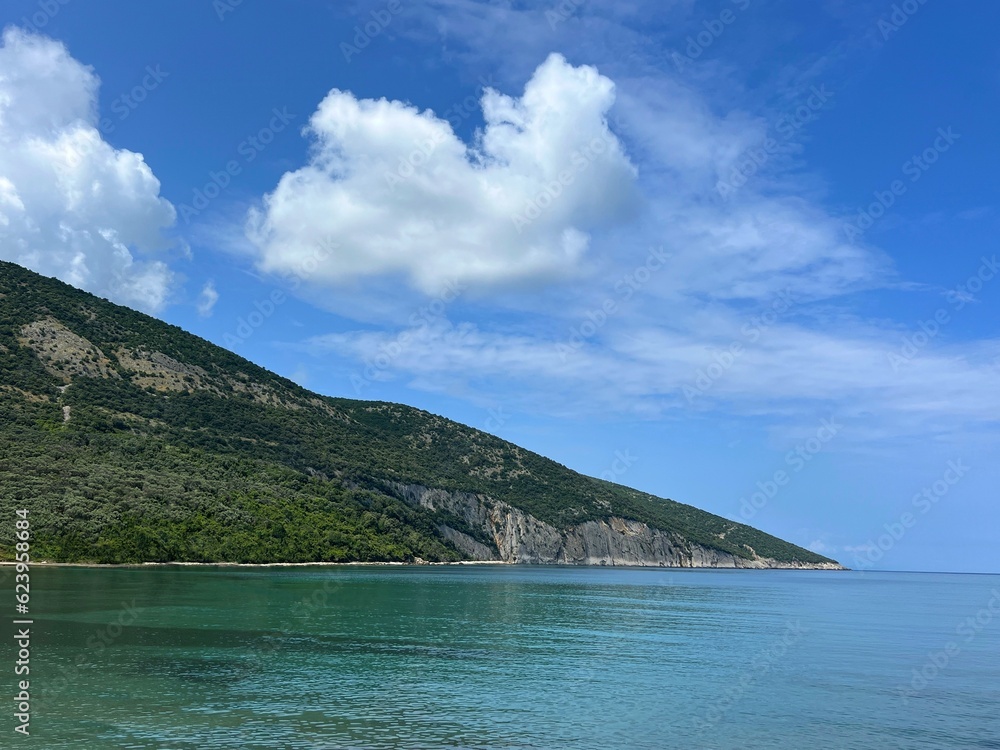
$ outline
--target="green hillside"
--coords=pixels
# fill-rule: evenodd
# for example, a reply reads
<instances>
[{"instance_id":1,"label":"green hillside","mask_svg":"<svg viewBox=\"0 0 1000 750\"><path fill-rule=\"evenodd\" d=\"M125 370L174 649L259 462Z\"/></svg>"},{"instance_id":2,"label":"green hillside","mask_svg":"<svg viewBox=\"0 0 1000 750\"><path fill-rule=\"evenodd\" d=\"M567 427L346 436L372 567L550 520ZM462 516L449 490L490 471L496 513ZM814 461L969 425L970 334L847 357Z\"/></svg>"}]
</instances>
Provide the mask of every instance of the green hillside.
<instances>
[{"instance_id":1,"label":"green hillside","mask_svg":"<svg viewBox=\"0 0 1000 750\"><path fill-rule=\"evenodd\" d=\"M16 507L31 508L34 558L61 561L133 562L174 560L267 562L294 561L458 560L463 555L438 533L442 522L476 536L476 529L462 529L461 521L409 505L394 495L390 482L477 493L505 502L561 529L590 520L622 517L681 534L688 540L748 559L755 555L785 562L820 563L833 561L754 529L684 505L588 477L490 435L424 411L396 404L323 397L182 330L8 263L0 262L0 512L11 518ZM0 543L0 557L11 558L13 543Z\"/></svg>"}]
</instances>

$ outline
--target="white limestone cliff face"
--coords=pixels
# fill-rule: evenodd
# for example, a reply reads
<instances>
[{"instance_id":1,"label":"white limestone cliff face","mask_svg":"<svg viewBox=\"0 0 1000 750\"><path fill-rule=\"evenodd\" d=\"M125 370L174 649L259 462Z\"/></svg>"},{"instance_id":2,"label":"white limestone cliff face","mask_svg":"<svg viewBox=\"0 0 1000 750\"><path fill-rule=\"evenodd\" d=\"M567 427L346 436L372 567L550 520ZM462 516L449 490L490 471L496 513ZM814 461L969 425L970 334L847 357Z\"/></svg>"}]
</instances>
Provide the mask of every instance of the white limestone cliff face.
<instances>
[{"instance_id":1,"label":"white limestone cliff face","mask_svg":"<svg viewBox=\"0 0 1000 750\"><path fill-rule=\"evenodd\" d=\"M444 524L439 527L441 534L471 559L500 561L508 563L672 567L841 569L837 564L786 563L763 557L748 559L688 541L674 533L653 528L640 522L618 518L587 522L561 530L501 501L479 494L447 491L420 486L394 483L390 487L392 492L412 505L432 510L442 510L457 516L474 536Z\"/></svg>"}]
</instances>

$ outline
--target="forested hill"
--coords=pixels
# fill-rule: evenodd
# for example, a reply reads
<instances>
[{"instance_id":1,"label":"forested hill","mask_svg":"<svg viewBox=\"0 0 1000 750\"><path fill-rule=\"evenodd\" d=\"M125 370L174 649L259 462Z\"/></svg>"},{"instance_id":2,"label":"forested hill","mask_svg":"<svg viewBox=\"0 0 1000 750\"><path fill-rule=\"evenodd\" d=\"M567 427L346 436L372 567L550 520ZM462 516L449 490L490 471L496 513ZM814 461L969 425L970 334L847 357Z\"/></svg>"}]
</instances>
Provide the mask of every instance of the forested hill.
<instances>
[{"instance_id":1,"label":"forested hill","mask_svg":"<svg viewBox=\"0 0 1000 750\"><path fill-rule=\"evenodd\" d=\"M174 561L445 561L469 558L531 561L545 534L553 538L551 560L620 562L626 558L589 549L577 555L560 534L575 529L613 529L604 533L647 537L693 564L832 566L833 561L754 529L685 505L588 477L483 432L408 406L319 396L183 330L8 263L0 262L0 511L9 519L20 506L31 510L34 559L107 562ZM0 557L13 557L12 541L0 543Z\"/></svg>"}]
</instances>

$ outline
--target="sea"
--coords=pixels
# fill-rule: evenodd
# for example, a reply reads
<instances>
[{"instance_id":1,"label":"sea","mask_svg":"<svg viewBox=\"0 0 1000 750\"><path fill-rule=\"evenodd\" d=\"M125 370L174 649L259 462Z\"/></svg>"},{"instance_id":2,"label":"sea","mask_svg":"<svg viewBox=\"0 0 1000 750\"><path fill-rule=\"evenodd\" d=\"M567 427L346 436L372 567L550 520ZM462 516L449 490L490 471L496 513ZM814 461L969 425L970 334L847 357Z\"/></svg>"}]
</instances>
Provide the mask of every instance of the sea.
<instances>
[{"instance_id":1,"label":"sea","mask_svg":"<svg viewBox=\"0 0 1000 750\"><path fill-rule=\"evenodd\" d=\"M8 696L0 720L0 747L97 749L382 749L491 748L794 750L813 748L855 750L1000 748L1000 576L871 572L455 565L287 567L148 566L131 568L37 567L31 570L29 675L14 675L18 652L11 637L0 657ZM19 680L29 682L29 738L16 731ZM13 593L13 572L3 574Z\"/></svg>"}]
</instances>

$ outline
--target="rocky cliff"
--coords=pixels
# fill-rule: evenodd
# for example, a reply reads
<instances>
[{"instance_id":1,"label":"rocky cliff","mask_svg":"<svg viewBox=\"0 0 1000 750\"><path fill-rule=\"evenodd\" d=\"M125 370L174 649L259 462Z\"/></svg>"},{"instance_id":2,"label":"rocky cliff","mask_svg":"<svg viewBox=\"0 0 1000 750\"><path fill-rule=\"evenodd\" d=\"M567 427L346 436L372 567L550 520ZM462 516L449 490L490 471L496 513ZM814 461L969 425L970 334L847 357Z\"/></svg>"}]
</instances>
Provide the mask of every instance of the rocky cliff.
<instances>
[{"instance_id":1,"label":"rocky cliff","mask_svg":"<svg viewBox=\"0 0 1000 750\"><path fill-rule=\"evenodd\" d=\"M472 560L513 563L630 566L641 567L843 569L835 563L790 563L759 556L751 550L743 557L689 541L671 532L653 528L644 523L615 517L598 521L590 521L561 530L501 501L479 494L446 491L422 486L391 483L387 489L411 505L454 517L464 531L443 522L438 530Z\"/></svg>"}]
</instances>

